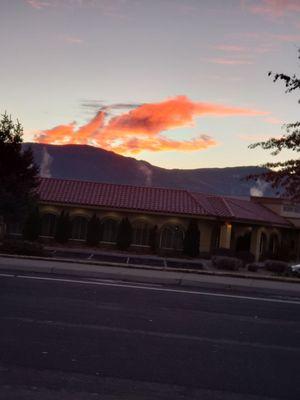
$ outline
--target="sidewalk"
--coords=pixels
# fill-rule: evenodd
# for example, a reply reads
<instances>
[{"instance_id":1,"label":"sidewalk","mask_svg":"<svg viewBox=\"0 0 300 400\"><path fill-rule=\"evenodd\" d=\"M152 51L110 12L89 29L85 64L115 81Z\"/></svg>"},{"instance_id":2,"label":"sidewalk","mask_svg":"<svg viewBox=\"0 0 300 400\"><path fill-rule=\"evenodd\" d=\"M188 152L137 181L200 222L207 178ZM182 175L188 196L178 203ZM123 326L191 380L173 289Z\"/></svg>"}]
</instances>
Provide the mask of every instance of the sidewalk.
<instances>
[{"instance_id":1,"label":"sidewalk","mask_svg":"<svg viewBox=\"0 0 300 400\"><path fill-rule=\"evenodd\" d=\"M126 267L118 265L102 265L86 262L54 260L30 257L2 256L0 258L0 269L1 273L36 273L57 276L71 277L74 279L81 277L82 278L104 279L127 282L160 284L164 285L191 288L203 288L229 290L241 290L250 292L257 291L270 292L268 293L280 292L296 296L300 296L300 287L299 280L288 278L266 279L249 278L233 276L229 273L214 273L214 274L201 271L196 272L184 271L178 271L160 268L147 268L136 266L130 267Z\"/></svg>"}]
</instances>

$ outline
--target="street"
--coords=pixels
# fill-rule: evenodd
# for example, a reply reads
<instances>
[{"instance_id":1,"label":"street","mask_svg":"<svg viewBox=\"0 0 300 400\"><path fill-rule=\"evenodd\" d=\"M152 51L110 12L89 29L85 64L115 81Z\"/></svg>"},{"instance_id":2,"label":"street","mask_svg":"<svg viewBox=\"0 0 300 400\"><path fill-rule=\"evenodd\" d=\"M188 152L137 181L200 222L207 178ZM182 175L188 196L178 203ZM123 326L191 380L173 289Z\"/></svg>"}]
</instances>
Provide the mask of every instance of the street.
<instances>
[{"instance_id":1,"label":"street","mask_svg":"<svg viewBox=\"0 0 300 400\"><path fill-rule=\"evenodd\" d=\"M54 394L65 393L53 398L68 399L68 392L75 394L78 380L81 392L92 393L99 398L160 399L197 399L202 394L204 399L300 399L299 377L300 359L300 299L265 297L239 293L226 294L185 289L174 289L157 285L128 284L114 281L84 281L78 278L49 278L42 276L25 274L16 276L4 273L0 275L1 305L1 334L0 338L1 366L0 394L6 399L15 397L9 397L9 392L18 388L50 391ZM67 378L72 377L73 387Z\"/></svg>"}]
</instances>

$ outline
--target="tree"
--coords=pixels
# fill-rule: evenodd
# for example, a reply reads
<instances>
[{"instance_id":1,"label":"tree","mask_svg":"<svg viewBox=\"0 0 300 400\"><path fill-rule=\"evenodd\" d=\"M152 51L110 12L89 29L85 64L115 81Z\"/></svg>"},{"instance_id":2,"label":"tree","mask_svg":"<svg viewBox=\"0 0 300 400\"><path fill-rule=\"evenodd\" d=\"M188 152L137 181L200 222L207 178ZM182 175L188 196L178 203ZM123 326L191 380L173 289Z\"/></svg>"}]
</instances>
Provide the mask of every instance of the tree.
<instances>
[{"instance_id":1,"label":"tree","mask_svg":"<svg viewBox=\"0 0 300 400\"><path fill-rule=\"evenodd\" d=\"M132 242L132 240L133 230L130 222L127 217L122 219L118 227L117 239L116 244L118 249L121 250L127 250Z\"/></svg>"},{"instance_id":2,"label":"tree","mask_svg":"<svg viewBox=\"0 0 300 400\"><path fill-rule=\"evenodd\" d=\"M189 256L191 257L195 257L199 255L200 233L197 222L195 220L191 220L185 234L183 245L183 250L184 254Z\"/></svg>"},{"instance_id":3,"label":"tree","mask_svg":"<svg viewBox=\"0 0 300 400\"><path fill-rule=\"evenodd\" d=\"M41 227L41 220L39 210L37 206L34 206L30 211L25 222L23 230L23 236L25 240L34 241L38 239L40 233Z\"/></svg>"},{"instance_id":4,"label":"tree","mask_svg":"<svg viewBox=\"0 0 300 400\"><path fill-rule=\"evenodd\" d=\"M69 216L69 214L63 210L60 215L57 222L55 236L55 241L61 244L65 244L69 240L71 227Z\"/></svg>"},{"instance_id":5,"label":"tree","mask_svg":"<svg viewBox=\"0 0 300 400\"><path fill-rule=\"evenodd\" d=\"M300 200L300 158L296 158L281 162L271 162L264 165L270 171L260 174L250 175L246 178L255 180L262 179L269 183L275 189L277 189L277 194L281 193L285 196L293 200ZM271 138L269 140L255 143L248 146L252 149L259 147L265 150L271 150L271 154L275 156L285 149L300 152L300 121L283 125L286 130L286 134L279 139ZM269 72L268 76L272 76L274 82L281 80L285 82L286 89L285 93L289 93L295 91L300 90L300 79L294 74L292 77L282 73L275 73ZM300 60L300 48L298 59ZM300 98L298 102L300 103Z\"/></svg>"},{"instance_id":6,"label":"tree","mask_svg":"<svg viewBox=\"0 0 300 400\"><path fill-rule=\"evenodd\" d=\"M19 122L14 123L11 118L6 112L0 121L0 215L2 215L6 223L13 222L20 222L24 221L30 207L37 199L36 189L39 183L38 176L39 169L34 161L33 155L31 147L24 151L22 149L22 144L23 128Z\"/></svg>"},{"instance_id":7,"label":"tree","mask_svg":"<svg viewBox=\"0 0 300 400\"><path fill-rule=\"evenodd\" d=\"M88 220L87 233L87 237L86 241L87 245L92 246L96 246L99 244L100 238L100 222L95 213L89 221Z\"/></svg>"}]
</instances>

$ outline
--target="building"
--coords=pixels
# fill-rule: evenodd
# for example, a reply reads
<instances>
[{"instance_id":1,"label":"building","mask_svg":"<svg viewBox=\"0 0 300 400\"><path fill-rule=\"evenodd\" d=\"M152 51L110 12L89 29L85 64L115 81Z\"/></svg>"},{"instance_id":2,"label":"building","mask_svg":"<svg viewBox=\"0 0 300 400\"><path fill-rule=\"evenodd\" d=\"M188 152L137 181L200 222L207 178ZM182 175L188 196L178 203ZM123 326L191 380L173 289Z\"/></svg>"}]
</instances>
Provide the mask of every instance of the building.
<instances>
[{"instance_id":1,"label":"building","mask_svg":"<svg viewBox=\"0 0 300 400\"><path fill-rule=\"evenodd\" d=\"M200 254L209 254L217 247L241 251L250 251L258 261L264 254L275 255L282 243L299 254L298 244L299 240L300 215L287 210L288 205L280 199L254 198L247 199L206 194L176 189L145 187L48 178L42 178L39 190L40 199L39 204L42 222L41 237L46 241L53 241L58 216L64 210L69 213L71 224L71 233L70 244L83 244L86 238L88 221L95 213L100 218L102 229L100 248L114 248L116 240L118 225L122 218L128 217L133 228L132 250L142 252L150 252L150 238L152 227L157 226L157 253L162 254L181 254L185 231L191 219L196 220L200 231Z\"/></svg>"}]
</instances>

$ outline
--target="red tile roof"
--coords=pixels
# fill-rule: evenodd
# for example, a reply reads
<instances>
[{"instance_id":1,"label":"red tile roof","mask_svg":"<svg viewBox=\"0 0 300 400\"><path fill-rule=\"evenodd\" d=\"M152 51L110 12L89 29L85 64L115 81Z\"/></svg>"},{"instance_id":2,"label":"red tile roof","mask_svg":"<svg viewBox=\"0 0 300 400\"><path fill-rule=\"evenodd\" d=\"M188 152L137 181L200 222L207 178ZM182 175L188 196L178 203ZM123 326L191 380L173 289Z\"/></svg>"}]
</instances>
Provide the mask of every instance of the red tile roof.
<instances>
[{"instance_id":1,"label":"red tile roof","mask_svg":"<svg viewBox=\"0 0 300 400\"><path fill-rule=\"evenodd\" d=\"M72 180L66 180L51 178L41 178L39 189L40 200L44 202L70 204L86 206L96 206L102 208L124 209L128 210L145 211L159 213L178 214L194 216L211 216L223 219L233 220L233 219L281 225L289 225L288 221L262 205L245 199L190 192L186 190L123 185Z\"/></svg>"}]
</instances>

